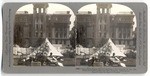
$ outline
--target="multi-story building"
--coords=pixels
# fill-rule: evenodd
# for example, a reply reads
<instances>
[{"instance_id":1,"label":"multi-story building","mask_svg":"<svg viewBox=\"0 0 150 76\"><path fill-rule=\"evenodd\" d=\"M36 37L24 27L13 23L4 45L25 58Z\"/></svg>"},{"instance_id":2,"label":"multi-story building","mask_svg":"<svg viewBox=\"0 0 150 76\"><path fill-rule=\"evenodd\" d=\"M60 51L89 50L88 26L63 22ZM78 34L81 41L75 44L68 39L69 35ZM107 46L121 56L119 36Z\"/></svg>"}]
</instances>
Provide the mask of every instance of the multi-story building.
<instances>
[{"instance_id":1,"label":"multi-story building","mask_svg":"<svg viewBox=\"0 0 150 76\"><path fill-rule=\"evenodd\" d=\"M48 31L47 34L47 35L52 43L55 44L61 44L70 45L69 34L69 30L71 22L70 23L70 18L71 16L69 11L66 11L66 14L52 14L54 15L48 14L47 19L47 24L48 22L47 29L47 30L51 30L52 31Z\"/></svg>"},{"instance_id":2,"label":"multi-story building","mask_svg":"<svg viewBox=\"0 0 150 76\"><path fill-rule=\"evenodd\" d=\"M97 4L97 14L93 14L88 11L86 11L90 13L78 13L76 17L77 17L77 23L76 21L77 31L77 43L85 47L97 47L100 45L98 44L103 44L104 39L106 39L111 38L115 44L120 45L126 45L126 47L131 46L135 46L133 41L133 28L134 22L133 20L134 16L133 12L126 13L120 14L110 14L110 12L112 5L110 4Z\"/></svg>"},{"instance_id":3,"label":"multi-story building","mask_svg":"<svg viewBox=\"0 0 150 76\"><path fill-rule=\"evenodd\" d=\"M133 24L134 24L133 20L134 16L132 12L128 14L121 14L111 15L111 27L110 25L111 30L110 37L114 42L116 44L123 45L121 44L132 46L133 44L133 34L134 36L133 31Z\"/></svg>"},{"instance_id":4,"label":"multi-story building","mask_svg":"<svg viewBox=\"0 0 150 76\"><path fill-rule=\"evenodd\" d=\"M31 34L32 30L31 26L33 25L33 14L29 14L27 13L29 12L25 11L21 13L16 13L15 17L14 30L14 44L18 44L20 46L28 46L31 42L30 43L31 38Z\"/></svg>"},{"instance_id":5,"label":"multi-story building","mask_svg":"<svg viewBox=\"0 0 150 76\"><path fill-rule=\"evenodd\" d=\"M92 15L92 13L90 12L86 12L88 13L84 12L83 14L83 11L81 15L81 12L78 12L77 16L76 14L77 19L77 23L76 21L77 27L77 43L81 44L81 45L85 47L89 46L87 47L92 47L94 43L94 39L93 41L94 35L94 30L93 32L94 28L93 26L97 25L96 24L96 15Z\"/></svg>"},{"instance_id":6,"label":"multi-story building","mask_svg":"<svg viewBox=\"0 0 150 76\"><path fill-rule=\"evenodd\" d=\"M74 35L77 35L77 39L78 40L74 40L71 42L77 41L77 44L79 44L85 47L95 47L102 43L103 39L106 39L111 38L115 44L120 45L126 45L131 46L135 44L135 35L133 39L133 26L134 22L133 20L134 16L133 12L121 14L110 14L110 12L112 5L103 3L104 4L97 4L97 14L93 14L89 11L85 12L79 12L76 14L75 27L78 29L73 29L77 31L73 31ZM69 31L70 19L71 15L69 11L64 12L60 13L61 12L54 14L47 14L47 12L48 4L43 4L39 3L41 4L33 4L33 14L28 14L28 12L27 11L16 13L15 19L14 36L14 43L24 47L35 46L39 46L41 43L43 39L48 38L52 44L61 44L70 45L69 35ZM72 38L72 39L76 39L76 38ZM77 32L77 34L74 33ZM71 36L74 37L76 36Z\"/></svg>"},{"instance_id":7,"label":"multi-story building","mask_svg":"<svg viewBox=\"0 0 150 76\"><path fill-rule=\"evenodd\" d=\"M95 5L97 5L96 23L96 25L94 27L94 45L97 46L101 44L101 40L104 38L109 38L110 37L109 32L110 34L110 10L112 6L112 4L108 3L100 3Z\"/></svg>"},{"instance_id":8,"label":"multi-story building","mask_svg":"<svg viewBox=\"0 0 150 76\"><path fill-rule=\"evenodd\" d=\"M70 23L70 18L71 16L69 11L64 11L63 13L55 14L47 14L47 12L48 4L44 3L35 3L37 4L33 4L33 14L28 14L28 12L27 11L20 13L16 13L15 17L14 38L14 44L17 44L23 47L35 46L39 46L43 41L46 38L48 38L52 44L59 44L70 45L69 34L69 26L71 22ZM65 12L67 13L64 13Z\"/></svg>"}]
</instances>

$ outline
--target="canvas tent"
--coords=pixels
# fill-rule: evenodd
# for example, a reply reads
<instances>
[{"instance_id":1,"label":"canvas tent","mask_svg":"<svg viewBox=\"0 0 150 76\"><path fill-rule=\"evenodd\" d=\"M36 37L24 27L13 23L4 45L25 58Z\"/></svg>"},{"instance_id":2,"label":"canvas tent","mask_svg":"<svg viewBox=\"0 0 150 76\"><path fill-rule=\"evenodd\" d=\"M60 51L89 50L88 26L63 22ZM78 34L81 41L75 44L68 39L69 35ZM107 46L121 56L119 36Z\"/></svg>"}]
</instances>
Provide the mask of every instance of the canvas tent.
<instances>
[{"instance_id":1,"label":"canvas tent","mask_svg":"<svg viewBox=\"0 0 150 76\"><path fill-rule=\"evenodd\" d=\"M39 52L43 52L43 53L47 55L45 56L49 56L51 52L53 56L64 56L51 44L47 38L45 40L41 45L42 46L40 46L32 53L29 55L34 55Z\"/></svg>"},{"instance_id":2,"label":"canvas tent","mask_svg":"<svg viewBox=\"0 0 150 76\"><path fill-rule=\"evenodd\" d=\"M96 51L94 50L95 48L94 47L90 48L84 47L81 45L77 45L76 48L76 54L81 55L85 55L94 54L92 53Z\"/></svg>"},{"instance_id":3,"label":"canvas tent","mask_svg":"<svg viewBox=\"0 0 150 76\"><path fill-rule=\"evenodd\" d=\"M114 53L115 56L119 56L126 57L126 55L125 54L121 52L121 50L117 47L115 45L112 41L113 40L109 39L108 40L106 44L103 44L105 45L101 47L97 52L92 55L91 54L91 58L93 56L99 56L97 55L104 53L102 54L106 54L110 56L113 56Z\"/></svg>"},{"instance_id":4,"label":"canvas tent","mask_svg":"<svg viewBox=\"0 0 150 76\"><path fill-rule=\"evenodd\" d=\"M14 45L13 50L13 54L16 55L23 55L30 54L32 52L32 48L25 48L21 47L18 45Z\"/></svg>"},{"instance_id":5,"label":"canvas tent","mask_svg":"<svg viewBox=\"0 0 150 76\"><path fill-rule=\"evenodd\" d=\"M13 54L15 55L19 54L17 53L20 52L20 46L18 45L14 45L13 48Z\"/></svg>"}]
</instances>

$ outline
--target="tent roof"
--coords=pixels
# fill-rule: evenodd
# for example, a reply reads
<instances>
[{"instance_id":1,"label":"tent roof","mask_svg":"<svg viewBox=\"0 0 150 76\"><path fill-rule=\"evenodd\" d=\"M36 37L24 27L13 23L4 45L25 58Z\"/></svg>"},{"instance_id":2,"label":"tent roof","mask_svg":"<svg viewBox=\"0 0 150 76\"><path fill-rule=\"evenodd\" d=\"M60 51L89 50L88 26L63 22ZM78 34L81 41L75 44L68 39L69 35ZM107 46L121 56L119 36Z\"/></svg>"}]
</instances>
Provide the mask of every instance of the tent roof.
<instances>
[{"instance_id":1,"label":"tent roof","mask_svg":"<svg viewBox=\"0 0 150 76\"><path fill-rule=\"evenodd\" d=\"M47 38L46 37L45 42L39 47L43 47L43 45L45 49L46 47L48 54L49 56L51 52L53 56L64 56L51 44Z\"/></svg>"},{"instance_id":2,"label":"tent roof","mask_svg":"<svg viewBox=\"0 0 150 76\"><path fill-rule=\"evenodd\" d=\"M47 56L49 56L51 52L53 56L64 56L51 44L47 38L45 40L41 45L42 46L40 46L32 53L42 52L47 54Z\"/></svg>"},{"instance_id":3,"label":"tent roof","mask_svg":"<svg viewBox=\"0 0 150 76\"><path fill-rule=\"evenodd\" d=\"M126 55L122 53L120 49L117 47L115 45L112 41L113 40L109 39L108 40L106 44L104 44L104 46L100 48L97 52L92 55L93 56L98 55L100 53L105 53L110 55L108 56L113 56L114 53L116 57L117 56L121 56L126 57Z\"/></svg>"}]
</instances>

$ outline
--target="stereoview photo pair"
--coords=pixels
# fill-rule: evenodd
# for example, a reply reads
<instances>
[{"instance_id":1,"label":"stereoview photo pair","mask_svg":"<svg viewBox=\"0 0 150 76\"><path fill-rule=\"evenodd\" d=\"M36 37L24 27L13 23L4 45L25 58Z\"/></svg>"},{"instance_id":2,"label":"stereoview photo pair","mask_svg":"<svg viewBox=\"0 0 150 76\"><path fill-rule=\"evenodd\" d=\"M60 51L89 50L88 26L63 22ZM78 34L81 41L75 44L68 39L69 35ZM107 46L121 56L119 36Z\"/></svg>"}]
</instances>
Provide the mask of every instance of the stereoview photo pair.
<instances>
[{"instance_id":1,"label":"stereoview photo pair","mask_svg":"<svg viewBox=\"0 0 150 76\"><path fill-rule=\"evenodd\" d=\"M103 3L99 2L93 3L72 3L74 2L66 3L61 3L57 2L55 3L5 3L2 8L3 30L3 55L2 68L4 72L9 73L145 73L147 70L147 5L144 3Z\"/></svg>"}]
</instances>

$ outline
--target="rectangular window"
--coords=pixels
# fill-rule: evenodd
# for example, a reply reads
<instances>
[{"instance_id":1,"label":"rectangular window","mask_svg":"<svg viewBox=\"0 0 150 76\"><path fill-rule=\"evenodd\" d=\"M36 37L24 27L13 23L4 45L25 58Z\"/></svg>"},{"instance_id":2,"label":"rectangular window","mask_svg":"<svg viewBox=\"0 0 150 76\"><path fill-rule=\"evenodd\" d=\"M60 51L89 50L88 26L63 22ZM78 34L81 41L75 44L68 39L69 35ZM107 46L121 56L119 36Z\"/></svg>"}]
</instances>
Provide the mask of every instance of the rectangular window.
<instances>
[{"instance_id":1,"label":"rectangular window","mask_svg":"<svg viewBox=\"0 0 150 76\"><path fill-rule=\"evenodd\" d=\"M101 38L101 34L100 32L100 36Z\"/></svg>"},{"instance_id":2,"label":"rectangular window","mask_svg":"<svg viewBox=\"0 0 150 76\"><path fill-rule=\"evenodd\" d=\"M40 37L43 37L43 34L42 31Z\"/></svg>"},{"instance_id":3,"label":"rectangular window","mask_svg":"<svg viewBox=\"0 0 150 76\"><path fill-rule=\"evenodd\" d=\"M102 30L102 25L100 25L100 30Z\"/></svg>"},{"instance_id":4,"label":"rectangular window","mask_svg":"<svg viewBox=\"0 0 150 76\"><path fill-rule=\"evenodd\" d=\"M63 38L63 35L61 31L60 34L60 38Z\"/></svg>"},{"instance_id":5,"label":"rectangular window","mask_svg":"<svg viewBox=\"0 0 150 76\"><path fill-rule=\"evenodd\" d=\"M128 38L130 38L130 30L128 30L128 34L127 32L128 35Z\"/></svg>"},{"instance_id":6,"label":"rectangular window","mask_svg":"<svg viewBox=\"0 0 150 76\"><path fill-rule=\"evenodd\" d=\"M67 38L67 34L68 33L64 32L64 38Z\"/></svg>"},{"instance_id":7,"label":"rectangular window","mask_svg":"<svg viewBox=\"0 0 150 76\"><path fill-rule=\"evenodd\" d=\"M56 32L55 37L58 38L58 32Z\"/></svg>"},{"instance_id":8,"label":"rectangular window","mask_svg":"<svg viewBox=\"0 0 150 76\"><path fill-rule=\"evenodd\" d=\"M122 38L122 36L120 32L119 34L119 38Z\"/></svg>"},{"instance_id":9,"label":"rectangular window","mask_svg":"<svg viewBox=\"0 0 150 76\"><path fill-rule=\"evenodd\" d=\"M58 41L56 40L55 39L55 43L58 44Z\"/></svg>"},{"instance_id":10,"label":"rectangular window","mask_svg":"<svg viewBox=\"0 0 150 76\"><path fill-rule=\"evenodd\" d=\"M102 9L100 9L100 13L102 13Z\"/></svg>"},{"instance_id":11,"label":"rectangular window","mask_svg":"<svg viewBox=\"0 0 150 76\"><path fill-rule=\"evenodd\" d=\"M41 13L43 13L43 8L41 8Z\"/></svg>"},{"instance_id":12,"label":"rectangular window","mask_svg":"<svg viewBox=\"0 0 150 76\"><path fill-rule=\"evenodd\" d=\"M106 37L106 33L104 33L104 39Z\"/></svg>"},{"instance_id":13,"label":"rectangular window","mask_svg":"<svg viewBox=\"0 0 150 76\"><path fill-rule=\"evenodd\" d=\"M36 30L35 35L35 37L38 37L38 32Z\"/></svg>"},{"instance_id":14,"label":"rectangular window","mask_svg":"<svg viewBox=\"0 0 150 76\"><path fill-rule=\"evenodd\" d=\"M119 44L121 44L121 41L119 41Z\"/></svg>"},{"instance_id":15,"label":"rectangular window","mask_svg":"<svg viewBox=\"0 0 150 76\"><path fill-rule=\"evenodd\" d=\"M106 25L104 25L104 31L106 31Z\"/></svg>"},{"instance_id":16,"label":"rectangular window","mask_svg":"<svg viewBox=\"0 0 150 76\"><path fill-rule=\"evenodd\" d=\"M43 28L43 24L41 24L40 27L41 31Z\"/></svg>"},{"instance_id":17,"label":"rectangular window","mask_svg":"<svg viewBox=\"0 0 150 76\"><path fill-rule=\"evenodd\" d=\"M105 13L107 13L107 9L103 9L105 10Z\"/></svg>"},{"instance_id":18,"label":"rectangular window","mask_svg":"<svg viewBox=\"0 0 150 76\"><path fill-rule=\"evenodd\" d=\"M60 40L59 44L62 44L62 40Z\"/></svg>"},{"instance_id":19,"label":"rectangular window","mask_svg":"<svg viewBox=\"0 0 150 76\"><path fill-rule=\"evenodd\" d=\"M38 24L35 24L35 30L39 29L38 28Z\"/></svg>"},{"instance_id":20,"label":"rectangular window","mask_svg":"<svg viewBox=\"0 0 150 76\"><path fill-rule=\"evenodd\" d=\"M39 8L36 9L37 13L39 13Z\"/></svg>"}]
</instances>

